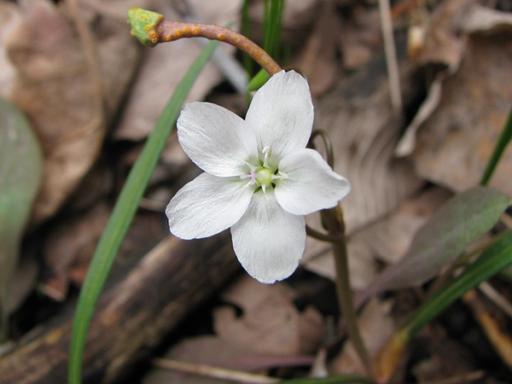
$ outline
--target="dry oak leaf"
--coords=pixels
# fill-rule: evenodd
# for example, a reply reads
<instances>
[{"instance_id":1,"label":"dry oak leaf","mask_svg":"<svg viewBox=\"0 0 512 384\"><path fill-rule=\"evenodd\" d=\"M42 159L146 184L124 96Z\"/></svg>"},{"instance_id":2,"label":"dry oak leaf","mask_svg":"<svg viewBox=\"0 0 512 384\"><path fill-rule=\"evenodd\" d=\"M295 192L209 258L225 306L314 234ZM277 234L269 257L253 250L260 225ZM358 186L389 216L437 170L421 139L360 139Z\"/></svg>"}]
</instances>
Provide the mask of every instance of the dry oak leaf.
<instances>
[{"instance_id":1,"label":"dry oak leaf","mask_svg":"<svg viewBox=\"0 0 512 384\"><path fill-rule=\"evenodd\" d=\"M235 309L227 306L217 309L214 313L214 329L220 338L235 345L256 352L277 355L292 355L312 353L318 346L323 336L324 325L323 320L319 312L311 307L306 308L303 312L299 312L293 305L293 292L285 284L265 285L261 284L249 277L243 277L222 296L225 300L240 307L243 312L242 317L237 317Z\"/></svg>"},{"instance_id":2,"label":"dry oak leaf","mask_svg":"<svg viewBox=\"0 0 512 384\"><path fill-rule=\"evenodd\" d=\"M43 185L35 204L32 221L39 222L53 215L76 187L95 160L101 147L106 130L106 124L102 103L98 97L91 71L86 62L84 50L73 23L66 15L63 9L47 1L38 0L20 6L21 15L19 21L6 38L5 47L8 57L15 69L15 78L10 88L1 93L24 111L30 119L42 145L45 159ZM128 33L125 23L111 20L98 15L94 22L103 83L107 110L112 115L132 74L136 62L137 50Z\"/></svg>"},{"instance_id":3,"label":"dry oak leaf","mask_svg":"<svg viewBox=\"0 0 512 384\"><path fill-rule=\"evenodd\" d=\"M496 35L472 35L468 38L464 57L458 71L444 81L440 105L424 125L417 138L417 147L413 157L417 172L423 177L456 191L461 191L478 184L509 113L512 99L512 70L512 33L504 33ZM490 185L508 194L512 194L512 146L508 147L502 158L491 181Z\"/></svg>"}]
</instances>

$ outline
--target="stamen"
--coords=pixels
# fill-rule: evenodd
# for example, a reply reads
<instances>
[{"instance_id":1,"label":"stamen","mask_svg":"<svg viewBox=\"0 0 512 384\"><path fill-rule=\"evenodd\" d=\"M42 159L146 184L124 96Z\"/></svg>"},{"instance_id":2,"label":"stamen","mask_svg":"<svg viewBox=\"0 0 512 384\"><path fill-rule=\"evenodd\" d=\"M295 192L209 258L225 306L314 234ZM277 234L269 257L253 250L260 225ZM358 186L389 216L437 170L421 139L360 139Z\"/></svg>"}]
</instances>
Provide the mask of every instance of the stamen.
<instances>
[{"instance_id":1,"label":"stamen","mask_svg":"<svg viewBox=\"0 0 512 384\"><path fill-rule=\"evenodd\" d=\"M265 146L262 150L262 154L264 155L263 162L263 166L267 168L269 167L269 165L268 161L270 157L271 153L271 149L269 146Z\"/></svg>"}]
</instances>

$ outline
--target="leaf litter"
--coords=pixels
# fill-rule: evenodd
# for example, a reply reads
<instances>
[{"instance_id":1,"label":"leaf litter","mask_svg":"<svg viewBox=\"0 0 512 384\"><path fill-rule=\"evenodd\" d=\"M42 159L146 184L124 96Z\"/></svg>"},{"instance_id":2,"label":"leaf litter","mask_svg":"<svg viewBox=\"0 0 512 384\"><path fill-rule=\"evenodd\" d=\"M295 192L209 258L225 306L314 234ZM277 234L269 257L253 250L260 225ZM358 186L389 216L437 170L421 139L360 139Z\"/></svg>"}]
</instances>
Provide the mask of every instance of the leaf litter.
<instances>
[{"instance_id":1,"label":"leaf litter","mask_svg":"<svg viewBox=\"0 0 512 384\"><path fill-rule=\"evenodd\" d=\"M415 243L448 200L477 184L510 109L510 11L500 2L445 0L418 6L408 0L393 2L397 36L420 26L423 34L407 58L405 45L397 38L406 111L403 117L391 113L376 5L342 0L327 2L309 0L305 2L286 2L282 37L291 50L285 53L286 68L298 68L308 77L315 99L316 114L315 127L327 129L336 150L336 170L352 182L353 192L343 205L348 232L352 287L360 293L379 282L387 268L395 268L417 255ZM40 292L61 303L52 317L68 311L77 286L81 286L87 266L119 188L175 84L198 52L199 44L185 40L150 50L138 47L128 35L123 15L134 2L79 0L80 13L94 37L101 64L101 78L105 89L102 107L98 108L82 41L66 3L39 0L27 7L28 2L0 3L0 94L26 114L43 150L43 186L32 207L31 224L22 231L34 252L23 246L19 271L9 278L17 283L10 286L9 312L27 305L41 306ZM333 291L334 268L329 244L309 239L302 270L288 282L266 287L244 277L218 292L206 318L188 325L186 333L175 332L171 341L147 341L152 357L157 344L168 350L165 358L276 377L307 376L316 356L324 353L323 373L365 373L349 341L339 337L337 323L340 318ZM165 198L196 173L173 137L168 144L117 265L113 280L118 281L166 232L166 222L156 213L165 203ZM499 357L493 370L473 362L473 351L442 321L457 321L459 314L449 310L446 319L435 323L418 337L428 346L422 355L414 344L399 377L414 377L421 382L433 382L443 377L503 376ZM413 290L402 287L429 281L445 268L445 261L434 268L421 257L388 286L399 290L371 300L360 312L361 329L372 356L404 316L396 308L417 306L422 296L421 288ZM203 22L237 24L242 2L156 1L142 2L174 18L192 16ZM234 100L235 93L216 64L209 64L190 96L190 100ZM214 383L220 381L156 368L138 376L146 383ZM511 197L510 147L492 180L492 188ZM253 36L262 36L263 2L250 2ZM467 320L463 328L469 332L488 331L490 326ZM488 232L509 202L503 201L490 222L477 233ZM446 228L424 241L441 249ZM433 345L446 340L449 355ZM482 348L491 356L500 346L487 345ZM488 201L477 197L470 205L476 208ZM310 225L322 229L318 217L310 217ZM236 57L232 49L222 52L227 57ZM475 338L483 344L487 337L481 334ZM413 19L421 13L421 24ZM43 325L32 323L27 330ZM498 328L507 336L508 328ZM449 226L449 220L437 219ZM512 297L505 287L505 297Z\"/></svg>"}]
</instances>

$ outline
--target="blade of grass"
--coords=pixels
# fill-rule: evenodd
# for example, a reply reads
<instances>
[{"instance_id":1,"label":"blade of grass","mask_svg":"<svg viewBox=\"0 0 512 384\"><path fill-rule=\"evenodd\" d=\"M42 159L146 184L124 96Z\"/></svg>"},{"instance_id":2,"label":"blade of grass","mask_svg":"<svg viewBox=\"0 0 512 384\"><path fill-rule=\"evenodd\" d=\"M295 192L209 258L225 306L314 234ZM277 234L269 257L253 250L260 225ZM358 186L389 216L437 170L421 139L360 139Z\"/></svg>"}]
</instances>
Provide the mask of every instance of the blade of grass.
<instances>
[{"instance_id":1,"label":"blade of grass","mask_svg":"<svg viewBox=\"0 0 512 384\"><path fill-rule=\"evenodd\" d=\"M449 306L468 291L499 272L512 263L512 230L501 235L497 240L482 253L478 260L465 269L463 273L424 303L415 311L409 319L388 341L380 352L375 362L378 382L387 382L392 375L405 350L407 344L411 338Z\"/></svg>"},{"instance_id":2,"label":"blade of grass","mask_svg":"<svg viewBox=\"0 0 512 384\"><path fill-rule=\"evenodd\" d=\"M154 168L177 119L180 109L195 81L213 53L218 44L217 42L210 42L201 53L177 86L147 141L140 156L131 171L118 199L104 232L97 247L81 291L73 323L68 376L68 384L79 384L81 380L82 361L86 340L87 332L97 301L102 290L116 255L134 216Z\"/></svg>"},{"instance_id":3,"label":"blade of grass","mask_svg":"<svg viewBox=\"0 0 512 384\"><path fill-rule=\"evenodd\" d=\"M512 139L512 108L508 116L507 120L498 140L490 159L485 169L484 173L480 182L481 185L487 185L495 171L496 168L507 146Z\"/></svg>"},{"instance_id":4,"label":"blade of grass","mask_svg":"<svg viewBox=\"0 0 512 384\"><path fill-rule=\"evenodd\" d=\"M451 283L429 300L422 305L413 315L404 327L410 335L416 334L422 327L428 323L467 291L485 281L512 263L512 232L508 232L500 236L497 241L484 251L477 261L470 265L461 275L454 279Z\"/></svg>"},{"instance_id":5,"label":"blade of grass","mask_svg":"<svg viewBox=\"0 0 512 384\"><path fill-rule=\"evenodd\" d=\"M250 0L244 0L243 2L241 14L241 25L240 30L243 35L249 38L251 37L251 22L250 18L249 11ZM243 55L243 64L248 77L252 76L254 66L254 62L250 56L246 52Z\"/></svg>"},{"instance_id":6,"label":"blade of grass","mask_svg":"<svg viewBox=\"0 0 512 384\"><path fill-rule=\"evenodd\" d=\"M282 15L284 7L284 0L265 0L264 21L264 50L272 56L278 55L282 23Z\"/></svg>"},{"instance_id":7,"label":"blade of grass","mask_svg":"<svg viewBox=\"0 0 512 384\"><path fill-rule=\"evenodd\" d=\"M273 57L278 55L280 47L280 40L282 25L282 16L284 8L284 0L265 0L264 7L264 49L269 55ZM262 69L249 81L248 90L250 92L255 91L261 87L267 81L270 76L268 72Z\"/></svg>"}]
</instances>

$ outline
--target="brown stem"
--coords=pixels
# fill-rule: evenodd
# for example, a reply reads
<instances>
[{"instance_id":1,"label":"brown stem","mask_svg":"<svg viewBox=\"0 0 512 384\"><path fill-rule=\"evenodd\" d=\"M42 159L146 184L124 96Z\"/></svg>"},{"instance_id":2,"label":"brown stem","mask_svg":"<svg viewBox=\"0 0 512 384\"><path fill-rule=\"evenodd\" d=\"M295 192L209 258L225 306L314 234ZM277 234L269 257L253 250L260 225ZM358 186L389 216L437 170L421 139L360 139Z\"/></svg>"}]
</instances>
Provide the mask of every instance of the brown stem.
<instances>
[{"instance_id":1,"label":"brown stem","mask_svg":"<svg viewBox=\"0 0 512 384\"><path fill-rule=\"evenodd\" d=\"M204 37L212 40L216 40L230 44L246 53L250 56L263 68L271 75L281 71L282 68L259 46L241 34L220 26L213 25L179 22L163 20L156 26L155 30L158 36L157 43L166 42L171 42L182 38L191 37Z\"/></svg>"},{"instance_id":2,"label":"brown stem","mask_svg":"<svg viewBox=\"0 0 512 384\"><path fill-rule=\"evenodd\" d=\"M336 236L340 239L332 244L336 270L336 286L340 309L347 327L347 331L356 351L370 376L372 376L373 372L370 358L360 333L357 321L357 315L353 304L352 291L350 286L350 282L348 266L348 257L345 236L344 238L345 229L342 208L338 206L335 208L321 211L322 223L330 235Z\"/></svg>"}]
</instances>

